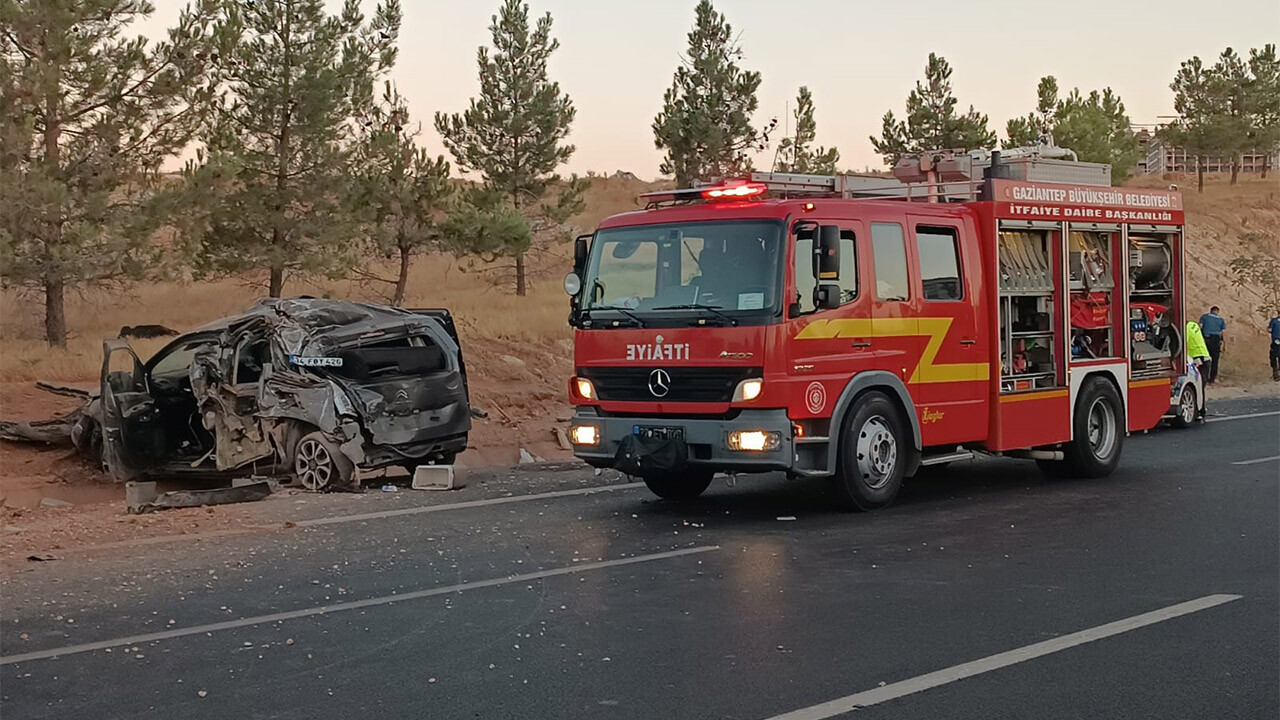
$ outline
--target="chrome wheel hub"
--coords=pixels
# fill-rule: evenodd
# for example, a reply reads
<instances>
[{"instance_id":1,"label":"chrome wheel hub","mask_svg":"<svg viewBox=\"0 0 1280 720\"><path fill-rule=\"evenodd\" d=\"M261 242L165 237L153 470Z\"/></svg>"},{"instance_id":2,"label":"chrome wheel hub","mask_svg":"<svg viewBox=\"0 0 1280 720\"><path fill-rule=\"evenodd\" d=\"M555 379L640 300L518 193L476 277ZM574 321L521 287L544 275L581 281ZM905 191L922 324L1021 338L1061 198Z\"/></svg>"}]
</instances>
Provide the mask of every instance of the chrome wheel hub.
<instances>
[{"instance_id":1,"label":"chrome wheel hub","mask_svg":"<svg viewBox=\"0 0 1280 720\"><path fill-rule=\"evenodd\" d=\"M897 454L896 440L886 420L880 416L872 416L865 421L859 430L856 440L857 464L859 474L866 485L874 490L884 486L892 475L896 466Z\"/></svg>"}]
</instances>

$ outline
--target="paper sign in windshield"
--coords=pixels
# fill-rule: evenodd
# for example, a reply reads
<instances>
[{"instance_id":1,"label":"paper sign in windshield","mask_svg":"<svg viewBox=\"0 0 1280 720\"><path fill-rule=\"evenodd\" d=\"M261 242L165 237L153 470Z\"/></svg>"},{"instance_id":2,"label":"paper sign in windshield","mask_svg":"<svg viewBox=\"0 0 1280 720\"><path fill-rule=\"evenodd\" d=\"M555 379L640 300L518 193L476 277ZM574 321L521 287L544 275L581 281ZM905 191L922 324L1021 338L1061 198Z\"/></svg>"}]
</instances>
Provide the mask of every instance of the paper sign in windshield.
<instances>
[{"instance_id":1,"label":"paper sign in windshield","mask_svg":"<svg viewBox=\"0 0 1280 720\"><path fill-rule=\"evenodd\" d=\"M738 310L754 310L763 309L764 305L764 293L742 293L738 295Z\"/></svg>"},{"instance_id":2,"label":"paper sign in windshield","mask_svg":"<svg viewBox=\"0 0 1280 720\"><path fill-rule=\"evenodd\" d=\"M318 357L294 355L290 355L289 359L292 364L302 367L343 367L343 358L339 357L326 357L322 356Z\"/></svg>"}]
</instances>

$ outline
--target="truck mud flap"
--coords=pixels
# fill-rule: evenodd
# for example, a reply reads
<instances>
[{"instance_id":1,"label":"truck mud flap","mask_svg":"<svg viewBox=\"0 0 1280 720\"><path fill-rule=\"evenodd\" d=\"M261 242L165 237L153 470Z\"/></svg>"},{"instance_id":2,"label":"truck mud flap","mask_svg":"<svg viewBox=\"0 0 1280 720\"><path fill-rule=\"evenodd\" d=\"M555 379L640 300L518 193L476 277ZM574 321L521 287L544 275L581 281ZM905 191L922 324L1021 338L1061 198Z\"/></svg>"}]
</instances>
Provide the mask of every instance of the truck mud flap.
<instances>
[{"instance_id":1,"label":"truck mud flap","mask_svg":"<svg viewBox=\"0 0 1280 720\"><path fill-rule=\"evenodd\" d=\"M620 442L615 457L615 468L628 475L639 476L679 472L685 469L688 463L688 448L685 441L678 437L644 437L634 434L624 436Z\"/></svg>"}]
</instances>

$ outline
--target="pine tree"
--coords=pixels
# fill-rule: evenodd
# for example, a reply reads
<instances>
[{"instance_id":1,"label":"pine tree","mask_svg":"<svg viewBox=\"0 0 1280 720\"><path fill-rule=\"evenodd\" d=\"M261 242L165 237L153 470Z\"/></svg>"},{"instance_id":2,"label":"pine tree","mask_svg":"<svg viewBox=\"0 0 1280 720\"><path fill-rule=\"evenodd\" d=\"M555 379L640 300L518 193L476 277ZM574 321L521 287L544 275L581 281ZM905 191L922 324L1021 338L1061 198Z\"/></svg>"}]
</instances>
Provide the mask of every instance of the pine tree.
<instances>
[{"instance_id":1,"label":"pine tree","mask_svg":"<svg viewBox=\"0 0 1280 720\"><path fill-rule=\"evenodd\" d=\"M1157 136L1164 142L1180 148L1196 158L1198 192L1203 192L1205 168L1207 157L1221 152L1228 143L1224 139L1229 133L1224 117L1218 83L1211 69L1205 67L1198 56L1182 62L1170 86L1174 93L1174 107L1179 116L1178 120L1157 130Z\"/></svg>"},{"instance_id":2,"label":"pine tree","mask_svg":"<svg viewBox=\"0 0 1280 720\"><path fill-rule=\"evenodd\" d=\"M478 52L480 94L462 114L436 113L435 126L461 169L480 173L484 186L481 193L466 193L466 206L449 226L457 250L492 257L514 257L516 295L523 296L527 291L525 256L535 239L541 242L567 237L562 224L579 209L585 184L574 177L564 182L554 171L574 153L574 146L565 142L576 112L571 100L548 75L547 63L559 44L551 35L552 19L548 12L530 28L529 5L521 0L504 0L490 26L493 48L481 47ZM505 231L494 236L508 241L503 248L495 249L476 227L465 227L467 219L485 226L494 222ZM496 196L522 217L531 237L517 237L511 230L520 226L511 213L501 208ZM546 198L553 186L559 191L555 198Z\"/></svg>"},{"instance_id":3,"label":"pine tree","mask_svg":"<svg viewBox=\"0 0 1280 720\"><path fill-rule=\"evenodd\" d=\"M355 206L364 211L365 230L375 256L394 260L398 266L395 278L384 278L369 270L360 271L363 277L392 285L391 304L398 306L403 303L413 256L439 249L439 222L453 190L449 163L442 157L433 158L415 143L421 132L421 125L411 125L406 102L388 81L378 102L372 104L363 118L364 133L356 152L353 178L357 193Z\"/></svg>"},{"instance_id":4,"label":"pine tree","mask_svg":"<svg viewBox=\"0 0 1280 720\"><path fill-rule=\"evenodd\" d=\"M401 13L398 0L385 0L368 21L361 13L358 0L346 0L339 15L328 15L324 0L247 0L224 3L217 30L226 95L217 105L203 139L207 149L186 173L203 211L187 229L198 271L216 274L265 271L269 295L279 297L289 274L342 276L355 264L358 247L352 240L359 219L349 200L351 161L359 126L355 119L371 105L374 82L394 64Z\"/></svg>"},{"instance_id":5,"label":"pine tree","mask_svg":"<svg viewBox=\"0 0 1280 720\"><path fill-rule=\"evenodd\" d=\"M1233 186L1237 183L1242 153L1251 148L1253 142L1250 112L1252 102L1251 93L1252 80L1245 62L1234 50L1228 47L1220 55L1211 72L1213 93L1216 99L1216 105L1221 116L1219 120L1220 134L1220 152L1231 159L1231 171L1230 182Z\"/></svg>"},{"instance_id":6,"label":"pine tree","mask_svg":"<svg viewBox=\"0 0 1280 720\"><path fill-rule=\"evenodd\" d=\"M988 118L970 106L966 114L956 114L957 99L953 96L950 78L953 70L944 58L931 52L926 66L924 83L917 81L915 89L908 96L906 106L906 120L898 121L891 110L885 113L882 122L882 138L871 137L873 148L884 157L887 165L893 165L905 154L944 149L970 150L993 147L996 142L996 135L988 129Z\"/></svg>"},{"instance_id":7,"label":"pine tree","mask_svg":"<svg viewBox=\"0 0 1280 720\"><path fill-rule=\"evenodd\" d=\"M816 138L816 125L812 95L807 87L802 86L799 90L794 118L796 123L793 136L782 140L778 149L778 161L776 165L781 172L824 174L835 174L840 155L837 148L811 147Z\"/></svg>"},{"instance_id":8,"label":"pine tree","mask_svg":"<svg viewBox=\"0 0 1280 720\"><path fill-rule=\"evenodd\" d=\"M1058 98L1058 85L1055 78L1048 76L1040 81L1037 92L1038 98L1036 111L1024 117L1010 120L1005 127L1009 138L1003 143L1006 148L1036 145L1051 139L1055 145L1073 150L1081 161L1111 164L1111 181L1117 184L1127 178L1139 159L1141 148L1133 132L1122 101L1110 88L1084 96L1076 88L1064 99Z\"/></svg>"},{"instance_id":9,"label":"pine tree","mask_svg":"<svg viewBox=\"0 0 1280 720\"><path fill-rule=\"evenodd\" d=\"M1045 135L1051 132L1055 121L1059 103L1059 90L1057 80L1052 76L1046 76L1040 80L1037 89L1037 109L1023 118L1012 118L1006 124L1007 141L1002 144L1004 148L1026 147L1041 144L1047 139Z\"/></svg>"},{"instance_id":10,"label":"pine tree","mask_svg":"<svg viewBox=\"0 0 1280 720\"><path fill-rule=\"evenodd\" d=\"M209 64L205 37L212 19L212 2L203 0L185 10L165 41L154 43L124 36L132 23L153 13L151 3L141 0L0 0L0 191L0 264L4 284L43 295L45 339L52 346L66 346L67 333L64 300L67 290L119 284L142 277L160 259L151 237L166 219L169 196L159 175L162 163L186 146L211 93L205 80Z\"/></svg>"},{"instance_id":11,"label":"pine tree","mask_svg":"<svg viewBox=\"0 0 1280 720\"><path fill-rule=\"evenodd\" d=\"M1250 113L1254 149L1265 154L1261 177L1266 177L1270 168L1271 158L1280 144L1280 61L1275 44L1267 44L1261 49L1251 49L1248 63L1251 80L1249 96L1251 100Z\"/></svg>"},{"instance_id":12,"label":"pine tree","mask_svg":"<svg viewBox=\"0 0 1280 720\"><path fill-rule=\"evenodd\" d=\"M759 147L759 136L752 124L752 116L758 108L756 93L761 81L759 72L740 69L742 51L725 16L715 10L710 0L700 0L695 11L695 25L688 35L688 50L674 74L672 85L664 94L664 106L653 122L656 148L666 151L660 169L662 173L675 176L677 187L688 187L696 180L737 174L750 169L748 151Z\"/></svg>"}]
</instances>

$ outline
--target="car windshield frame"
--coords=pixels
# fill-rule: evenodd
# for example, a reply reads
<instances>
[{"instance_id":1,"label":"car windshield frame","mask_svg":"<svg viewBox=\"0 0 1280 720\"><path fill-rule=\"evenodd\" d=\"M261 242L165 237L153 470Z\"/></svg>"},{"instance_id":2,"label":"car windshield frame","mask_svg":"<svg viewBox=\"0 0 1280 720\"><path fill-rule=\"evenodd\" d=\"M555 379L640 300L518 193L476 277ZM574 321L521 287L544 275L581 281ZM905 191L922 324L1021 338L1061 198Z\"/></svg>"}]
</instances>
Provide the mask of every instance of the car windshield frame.
<instances>
[{"instance_id":1,"label":"car windshield frame","mask_svg":"<svg viewBox=\"0 0 1280 720\"><path fill-rule=\"evenodd\" d=\"M692 220L619 226L599 230L594 234L584 273L582 295L575 314L584 327L676 327L694 324L731 325L765 325L781 321L787 259L786 224L781 218L734 218L725 219ZM759 250L739 246L721 256L732 261L745 262L754 251L766 260L756 276L760 283L744 283L734 287L729 278L738 273L725 267L717 279L725 289L721 294L706 292L692 280L704 277L699 254L708 248L711 256L736 241L724 235L733 225L758 234ZM629 259L647 245L652 247L653 273L648 278L642 273L635 273L635 278L652 282L654 297L630 296L631 304L625 304L617 297L593 296L601 291L597 283L603 262ZM680 259L673 289L658 293L659 275L658 255L665 252L668 257L677 249ZM612 255L614 249L627 240L627 236L636 236L637 249L624 258ZM764 293L740 292L763 286ZM672 235L665 245L659 238L662 234ZM697 233L705 233L721 237L704 237ZM680 243L679 248L672 248L674 240ZM690 240L702 243L694 248Z\"/></svg>"}]
</instances>

